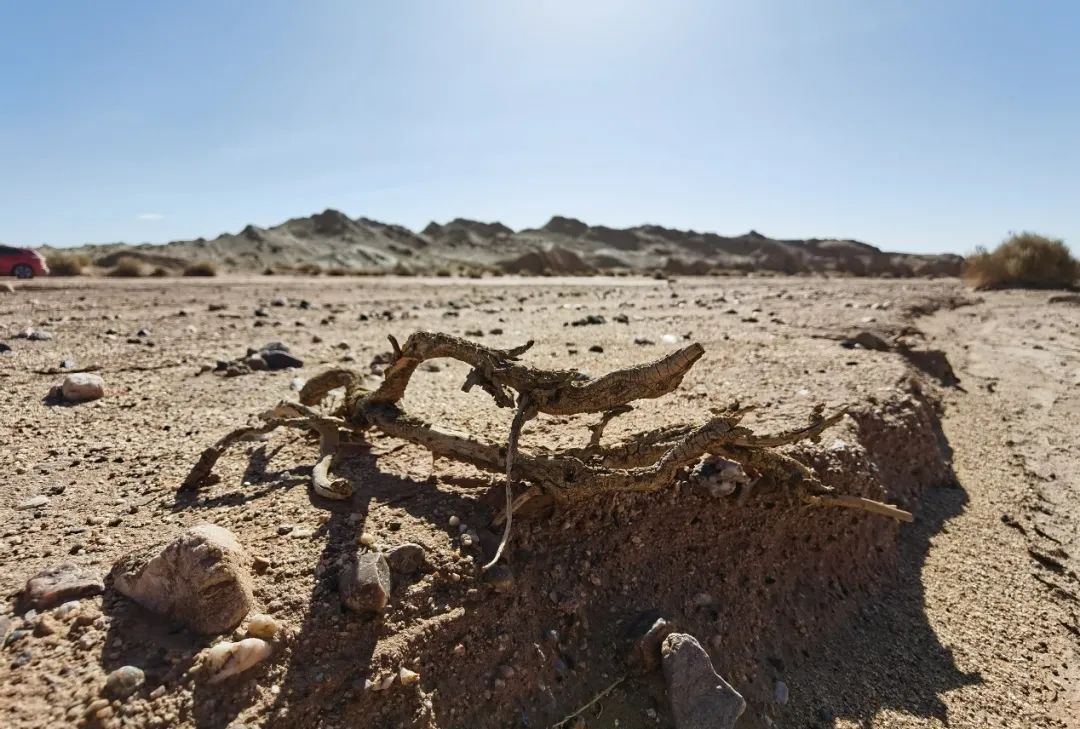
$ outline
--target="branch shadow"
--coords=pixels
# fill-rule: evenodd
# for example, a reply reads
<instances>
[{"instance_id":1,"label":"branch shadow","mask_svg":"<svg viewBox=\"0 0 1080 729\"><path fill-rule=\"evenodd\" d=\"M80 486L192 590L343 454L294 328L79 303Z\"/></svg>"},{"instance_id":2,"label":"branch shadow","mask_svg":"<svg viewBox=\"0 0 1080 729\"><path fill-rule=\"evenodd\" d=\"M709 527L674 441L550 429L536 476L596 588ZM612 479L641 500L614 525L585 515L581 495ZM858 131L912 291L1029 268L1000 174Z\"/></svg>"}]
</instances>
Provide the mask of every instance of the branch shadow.
<instances>
[{"instance_id":1,"label":"branch shadow","mask_svg":"<svg viewBox=\"0 0 1080 729\"><path fill-rule=\"evenodd\" d=\"M945 692L984 682L979 672L966 673L957 666L951 649L942 643L926 613L926 589L922 573L933 537L945 529L948 522L964 512L969 497L950 467L944 485L928 488L920 498L915 522L901 530L889 583L862 603L862 607L834 632L805 652L795 671L785 676L793 702L778 715L784 725L806 727L833 727L841 719L866 726L883 711L898 712L921 718L935 719L948 727L950 718L942 696ZM952 450L938 424L933 427L941 449L951 462Z\"/></svg>"},{"instance_id":2,"label":"branch shadow","mask_svg":"<svg viewBox=\"0 0 1080 729\"><path fill-rule=\"evenodd\" d=\"M312 465L273 470L268 465L284 445L269 449L263 444L249 454L240 489L209 496L196 490L177 491L172 498L171 511L204 511L246 504L283 489L305 487L309 505L330 515L311 538L323 541L316 562L308 567L314 574L314 583L301 606L303 617L298 628L283 641L276 641L273 657L220 684L211 684L189 672L203 650L219 637L196 634L146 610L109 587L102 608L110 620L100 664L108 672L127 664L141 667L147 679L139 694L146 695L159 685L191 684L192 704L180 707L180 719L202 729L226 727L248 708L267 700L264 691L268 682L276 687L261 727L290 727L314 725L330 711L341 711L343 704L373 700L365 683L379 667L370 665L378 642L397 633L385 626L383 616L360 616L344 608L338 591L339 566L356 556L372 510L394 505L433 527L457 534L437 513L473 511L476 505L457 492L439 489L433 479L417 480L382 471L378 462L383 453L373 452L369 443L349 443L334 461L333 473L352 482L355 495L348 501L333 501L317 496L310 488ZM393 576L392 605L398 602L420 577ZM290 580L276 586L272 594L287 592Z\"/></svg>"},{"instance_id":3,"label":"branch shadow","mask_svg":"<svg viewBox=\"0 0 1080 729\"><path fill-rule=\"evenodd\" d=\"M320 725L333 716L338 722L349 716L357 717L355 725L361 726L372 702L389 698L371 690L369 685L397 670L397 666L374 665L372 660L379 642L397 635L401 626L387 627L384 615L362 616L349 611L342 603L338 584L340 567L355 558L360 549L359 538L369 523L372 511L393 505L426 522L428 526L452 531L437 514L472 508L460 494L436 488L432 483L385 472L377 465L380 455L365 448L355 448L335 460L333 474L349 479L355 488L352 500L345 502L329 502L310 494L312 505L332 512L321 535L324 539L304 619L289 642L289 653L283 678L276 682L277 693L262 725L267 728ZM423 575L405 576L393 573L389 613L399 609L407 593Z\"/></svg>"}]
</instances>

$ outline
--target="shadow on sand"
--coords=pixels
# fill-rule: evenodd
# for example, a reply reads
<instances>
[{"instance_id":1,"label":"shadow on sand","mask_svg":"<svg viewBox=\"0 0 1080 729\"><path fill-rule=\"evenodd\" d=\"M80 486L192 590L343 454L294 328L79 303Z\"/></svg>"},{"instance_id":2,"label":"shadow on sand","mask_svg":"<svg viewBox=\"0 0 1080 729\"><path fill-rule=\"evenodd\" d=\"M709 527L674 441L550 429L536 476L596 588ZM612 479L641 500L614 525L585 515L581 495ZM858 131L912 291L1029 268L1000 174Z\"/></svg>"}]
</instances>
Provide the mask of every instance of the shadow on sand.
<instances>
[{"instance_id":1,"label":"shadow on sand","mask_svg":"<svg viewBox=\"0 0 1080 729\"><path fill-rule=\"evenodd\" d=\"M962 513L969 498L950 470L953 482L929 489L922 494L914 523L901 529L893 571L880 591L863 601L862 608L837 631L809 648L805 661L786 679L793 701L779 717L783 726L802 727L832 727L840 718L866 727L881 712L895 712L949 723L942 693L983 681L979 673L965 673L956 666L951 650L940 641L925 612L926 595L922 572L933 537L944 529L948 521ZM951 459L951 449L939 427L934 429L942 448Z\"/></svg>"}]
</instances>

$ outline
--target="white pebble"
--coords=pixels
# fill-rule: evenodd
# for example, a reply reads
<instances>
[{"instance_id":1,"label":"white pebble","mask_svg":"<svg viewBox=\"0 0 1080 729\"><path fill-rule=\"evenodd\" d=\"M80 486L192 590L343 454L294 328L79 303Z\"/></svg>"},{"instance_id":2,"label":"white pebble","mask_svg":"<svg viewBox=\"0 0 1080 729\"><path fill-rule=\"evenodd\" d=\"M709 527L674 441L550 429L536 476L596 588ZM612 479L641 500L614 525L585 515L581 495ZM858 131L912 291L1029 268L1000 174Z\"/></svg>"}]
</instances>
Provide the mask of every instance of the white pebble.
<instances>
[{"instance_id":1,"label":"white pebble","mask_svg":"<svg viewBox=\"0 0 1080 729\"><path fill-rule=\"evenodd\" d=\"M235 642L223 641L213 646L206 652L204 663L210 674L209 683L217 683L228 677L245 671L270 656L272 652L272 646L264 640L257 638L248 638Z\"/></svg>"},{"instance_id":2,"label":"white pebble","mask_svg":"<svg viewBox=\"0 0 1080 729\"><path fill-rule=\"evenodd\" d=\"M461 524L460 518L456 515L452 515L449 519L449 525L452 527L457 527Z\"/></svg>"},{"instance_id":3,"label":"white pebble","mask_svg":"<svg viewBox=\"0 0 1080 729\"><path fill-rule=\"evenodd\" d=\"M282 626L281 622L268 614L253 614L249 619L248 626L248 634L253 637L270 640L281 630Z\"/></svg>"},{"instance_id":4,"label":"white pebble","mask_svg":"<svg viewBox=\"0 0 1080 729\"><path fill-rule=\"evenodd\" d=\"M20 503L16 508L20 510L26 510L38 508L48 505L51 499L44 495L38 495Z\"/></svg>"},{"instance_id":5,"label":"white pebble","mask_svg":"<svg viewBox=\"0 0 1080 729\"><path fill-rule=\"evenodd\" d=\"M412 671L406 667L402 666L399 671L399 677L400 681L403 686L411 685L419 681L420 675L416 672Z\"/></svg>"}]
</instances>

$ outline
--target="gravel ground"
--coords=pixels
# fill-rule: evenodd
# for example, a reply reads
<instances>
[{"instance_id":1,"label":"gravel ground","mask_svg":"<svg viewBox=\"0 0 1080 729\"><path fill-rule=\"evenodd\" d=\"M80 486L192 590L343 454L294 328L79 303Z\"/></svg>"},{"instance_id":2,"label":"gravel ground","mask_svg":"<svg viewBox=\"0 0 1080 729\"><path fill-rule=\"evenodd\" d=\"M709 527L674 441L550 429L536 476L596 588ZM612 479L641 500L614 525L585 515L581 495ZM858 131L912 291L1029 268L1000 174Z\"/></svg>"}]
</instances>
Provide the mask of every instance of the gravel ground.
<instances>
[{"instance_id":1,"label":"gravel ground","mask_svg":"<svg viewBox=\"0 0 1080 729\"><path fill-rule=\"evenodd\" d=\"M0 724L7 726L549 726L621 676L620 640L641 615L664 614L708 644L715 665L749 700L741 726L1072 726L1080 700L1076 669L1075 459L1069 456L1080 422L1080 306L1048 303L1048 293L989 294L972 303L955 282L793 278L631 279L252 278L195 280L47 280L0 295L0 368L0 463L7 487L0 496L0 587L13 598L0 622ZM285 433L231 452L215 468L222 480L192 500L176 499L175 490L205 446L284 398L296 397L296 381L335 365L365 370L390 344L417 329L441 330L502 348L537 340L525 359L538 367L577 368L591 375L655 358L691 340L707 350L677 392L615 421L605 437L614 440L661 424L703 421L710 407L736 401L760 406L746 422L761 431L801 424L813 405L850 406L854 415L803 454L836 487L894 501L916 512L916 524L902 527L879 517L806 508L768 490L738 503L706 496L684 484L662 494L612 497L581 511L516 519L511 552L512 590L496 593L479 572L502 491L500 479L431 457L420 448L372 434L369 447L340 457L334 469L357 485L352 502L330 503L311 495L308 485L316 447ZM105 577L116 559L206 521L226 527L270 567L254 576L257 607L287 625L269 661L221 685L207 685L196 666L210 638L190 634L134 605L111 589L81 602L79 619L16 612L14 599L31 575L67 560ZM365 533L384 548L413 541L424 548L431 570L395 583L389 611L376 621L342 610L334 568ZM419 373L403 404L432 420L497 441L505 439L511 415L480 392L460 393L465 367L441 363ZM672 726L661 677L630 678L584 715L588 726ZM200 370L281 340L304 362L303 368L230 377ZM583 445L592 419L540 417L525 428L521 447ZM937 360L841 345L860 330L947 355L962 382L953 387ZM105 398L77 405L56 404L48 393L70 370L92 369L105 380ZM100 699L107 673L127 664L143 669L147 681L127 700ZM405 668L419 672L419 682L374 693L364 688ZM451 516L478 530L481 545L465 545ZM43 342L16 336L29 326L53 335ZM789 689L790 701L779 705L777 681ZM590 315L604 317L601 324L572 325Z\"/></svg>"}]
</instances>

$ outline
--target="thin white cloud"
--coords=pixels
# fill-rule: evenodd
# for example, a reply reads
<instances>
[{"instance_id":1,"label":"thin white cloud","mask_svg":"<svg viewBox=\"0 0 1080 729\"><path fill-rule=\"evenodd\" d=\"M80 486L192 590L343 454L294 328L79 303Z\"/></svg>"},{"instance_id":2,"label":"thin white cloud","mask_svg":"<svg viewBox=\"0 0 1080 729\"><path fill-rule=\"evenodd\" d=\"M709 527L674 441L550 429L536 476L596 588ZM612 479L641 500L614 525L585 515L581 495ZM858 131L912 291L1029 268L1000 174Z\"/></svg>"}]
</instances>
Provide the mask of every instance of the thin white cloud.
<instances>
[{"instance_id":1,"label":"thin white cloud","mask_svg":"<svg viewBox=\"0 0 1080 729\"><path fill-rule=\"evenodd\" d=\"M141 221L150 221L150 222L162 220L164 216L159 213L148 212L146 213L140 213L135 216L136 220Z\"/></svg>"}]
</instances>

